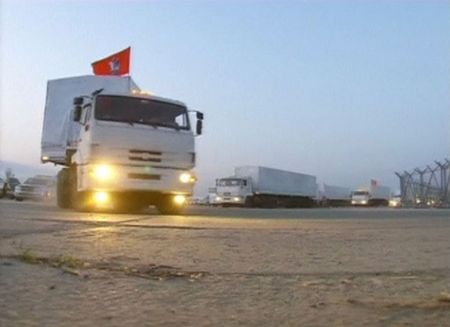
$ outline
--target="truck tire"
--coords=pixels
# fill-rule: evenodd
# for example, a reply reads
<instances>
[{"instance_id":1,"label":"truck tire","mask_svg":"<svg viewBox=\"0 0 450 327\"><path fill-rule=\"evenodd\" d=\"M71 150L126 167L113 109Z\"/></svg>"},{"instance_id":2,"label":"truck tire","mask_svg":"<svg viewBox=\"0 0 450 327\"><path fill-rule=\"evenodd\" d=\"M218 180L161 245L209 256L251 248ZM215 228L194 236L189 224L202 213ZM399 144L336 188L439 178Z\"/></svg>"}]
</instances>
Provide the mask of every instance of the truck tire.
<instances>
[{"instance_id":1,"label":"truck tire","mask_svg":"<svg viewBox=\"0 0 450 327\"><path fill-rule=\"evenodd\" d=\"M245 207L249 208L254 207L253 197L252 196L248 196L245 198L244 207Z\"/></svg>"},{"instance_id":2,"label":"truck tire","mask_svg":"<svg viewBox=\"0 0 450 327\"><path fill-rule=\"evenodd\" d=\"M76 210L76 211L85 212L89 211L93 209L89 202L90 192L79 192L77 189L77 173L76 166L70 168L69 172L70 190L70 195L72 208Z\"/></svg>"},{"instance_id":3,"label":"truck tire","mask_svg":"<svg viewBox=\"0 0 450 327\"><path fill-rule=\"evenodd\" d=\"M165 215L179 215L183 213L185 206L183 205L176 205L173 201L173 196L164 196L156 203L156 207L160 214Z\"/></svg>"},{"instance_id":4,"label":"truck tire","mask_svg":"<svg viewBox=\"0 0 450 327\"><path fill-rule=\"evenodd\" d=\"M70 176L70 172L68 168L63 168L58 172L57 177L57 189L56 193L57 203L58 207L65 209L66 208L70 208L72 207L71 202L71 193Z\"/></svg>"}]
</instances>

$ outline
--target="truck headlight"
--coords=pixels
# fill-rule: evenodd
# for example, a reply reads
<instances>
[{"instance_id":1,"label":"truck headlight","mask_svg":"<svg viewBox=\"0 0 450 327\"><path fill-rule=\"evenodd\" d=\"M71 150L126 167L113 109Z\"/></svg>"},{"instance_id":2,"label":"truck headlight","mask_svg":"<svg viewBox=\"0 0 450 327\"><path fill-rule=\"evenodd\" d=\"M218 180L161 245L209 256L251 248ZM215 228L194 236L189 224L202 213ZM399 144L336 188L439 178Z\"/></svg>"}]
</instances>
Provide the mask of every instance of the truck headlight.
<instances>
[{"instance_id":1,"label":"truck headlight","mask_svg":"<svg viewBox=\"0 0 450 327\"><path fill-rule=\"evenodd\" d=\"M389 206L394 207L398 206L399 204L400 203L396 200L389 200Z\"/></svg>"},{"instance_id":2,"label":"truck headlight","mask_svg":"<svg viewBox=\"0 0 450 327\"><path fill-rule=\"evenodd\" d=\"M114 170L111 166L107 165L96 165L98 166L94 166L93 170L91 172L92 176L96 179L102 181L106 181L112 179L114 176Z\"/></svg>"},{"instance_id":3,"label":"truck headlight","mask_svg":"<svg viewBox=\"0 0 450 327\"><path fill-rule=\"evenodd\" d=\"M236 202L240 201L240 197L235 197L234 196L233 201Z\"/></svg>"},{"instance_id":4,"label":"truck headlight","mask_svg":"<svg viewBox=\"0 0 450 327\"><path fill-rule=\"evenodd\" d=\"M188 183L194 183L196 180L195 176L193 174L187 173L182 173L181 175L180 173L179 180L180 182L185 184Z\"/></svg>"},{"instance_id":5,"label":"truck headlight","mask_svg":"<svg viewBox=\"0 0 450 327\"><path fill-rule=\"evenodd\" d=\"M367 201L366 200L362 200L361 203L362 204L367 204Z\"/></svg>"},{"instance_id":6,"label":"truck headlight","mask_svg":"<svg viewBox=\"0 0 450 327\"><path fill-rule=\"evenodd\" d=\"M95 192L93 196L95 203L100 204L104 204L108 202L109 202L109 195L107 192L99 191L97 192Z\"/></svg>"},{"instance_id":7,"label":"truck headlight","mask_svg":"<svg viewBox=\"0 0 450 327\"><path fill-rule=\"evenodd\" d=\"M222 201L222 197L219 196L214 199L217 201Z\"/></svg>"},{"instance_id":8,"label":"truck headlight","mask_svg":"<svg viewBox=\"0 0 450 327\"><path fill-rule=\"evenodd\" d=\"M174 196L173 200L175 204L179 205L183 205L186 201L186 197L183 195L177 195L175 196Z\"/></svg>"}]
</instances>

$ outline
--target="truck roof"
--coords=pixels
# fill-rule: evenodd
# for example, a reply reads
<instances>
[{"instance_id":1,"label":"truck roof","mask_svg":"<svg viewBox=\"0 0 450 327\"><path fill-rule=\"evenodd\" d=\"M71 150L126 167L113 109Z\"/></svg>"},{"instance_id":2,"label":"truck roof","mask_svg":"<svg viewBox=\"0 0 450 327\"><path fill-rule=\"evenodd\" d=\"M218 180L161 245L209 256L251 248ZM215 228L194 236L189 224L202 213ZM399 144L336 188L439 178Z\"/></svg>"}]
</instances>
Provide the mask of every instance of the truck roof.
<instances>
[{"instance_id":1,"label":"truck roof","mask_svg":"<svg viewBox=\"0 0 450 327\"><path fill-rule=\"evenodd\" d=\"M48 80L48 83L54 83L54 82L62 84L76 80L85 80L87 81L97 79L108 80L129 79L129 92L125 92L121 91L117 92L113 92L107 91L99 93L105 95L111 95L130 96L140 98L147 98L158 101L167 102L178 105L186 106L186 104L178 100L157 96L147 92L142 92L135 82L133 81L131 77L109 76L83 75L80 76L60 78ZM138 91L135 94L134 91Z\"/></svg>"},{"instance_id":2,"label":"truck roof","mask_svg":"<svg viewBox=\"0 0 450 327\"><path fill-rule=\"evenodd\" d=\"M133 89L131 93L125 92L102 92L98 94L101 95L120 96L124 96L137 98L142 99L142 98L163 102L170 103L172 104L181 106L186 107L186 104L180 101L172 99L156 96L155 95L142 92L143 93L133 93Z\"/></svg>"}]
</instances>

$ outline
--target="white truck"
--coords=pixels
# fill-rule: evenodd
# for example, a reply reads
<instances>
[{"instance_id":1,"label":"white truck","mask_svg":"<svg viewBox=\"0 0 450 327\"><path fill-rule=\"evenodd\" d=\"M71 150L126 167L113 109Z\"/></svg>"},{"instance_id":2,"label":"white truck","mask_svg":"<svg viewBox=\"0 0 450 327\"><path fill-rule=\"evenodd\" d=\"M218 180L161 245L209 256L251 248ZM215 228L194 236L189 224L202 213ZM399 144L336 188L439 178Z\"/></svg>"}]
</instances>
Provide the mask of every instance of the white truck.
<instances>
[{"instance_id":1,"label":"white truck","mask_svg":"<svg viewBox=\"0 0 450 327\"><path fill-rule=\"evenodd\" d=\"M353 192L352 193L351 204L355 206L386 206L389 204L389 200L391 195L391 191L389 187L380 185L374 186L370 186L372 187L359 189Z\"/></svg>"},{"instance_id":2,"label":"white truck","mask_svg":"<svg viewBox=\"0 0 450 327\"><path fill-rule=\"evenodd\" d=\"M320 189L319 194L319 201L322 206L346 206L350 205L352 192L350 188L340 186L330 185L324 183Z\"/></svg>"},{"instance_id":3,"label":"white truck","mask_svg":"<svg viewBox=\"0 0 450 327\"><path fill-rule=\"evenodd\" d=\"M215 200L215 205L230 206L263 207L310 207L314 205L314 201L317 191L316 177L309 175L276 169L258 166L241 166L235 168L235 174L230 177L223 178L216 180L217 196Z\"/></svg>"},{"instance_id":4,"label":"white truck","mask_svg":"<svg viewBox=\"0 0 450 327\"><path fill-rule=\"evenodd\" d=\"M195 160L194 136L202 134L203 113L196 112L196 130L194 134L186 105L181 102L151 95L141 91L130 77L108 76L79 76L48 81L41 145L41 161L63 166L57 177L57 205L62 208L73 208L84 211L108 208L119 211L137 211L154 204L162 214L176 214L180 213L186 201L186 197L191 195L196 178L193 171Z\"/></svg>"}]
</instances>

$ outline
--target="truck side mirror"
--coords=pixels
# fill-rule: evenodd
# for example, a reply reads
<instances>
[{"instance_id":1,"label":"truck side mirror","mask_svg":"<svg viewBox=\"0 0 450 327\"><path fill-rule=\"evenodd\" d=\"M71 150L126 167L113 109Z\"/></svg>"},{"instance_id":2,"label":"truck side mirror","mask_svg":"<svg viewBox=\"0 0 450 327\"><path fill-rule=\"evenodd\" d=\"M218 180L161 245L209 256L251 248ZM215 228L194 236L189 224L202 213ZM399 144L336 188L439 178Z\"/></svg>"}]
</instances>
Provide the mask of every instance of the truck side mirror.
<instances>
[{"instance_id":1,"label":"truck side mirror","mask_svg":"<svg viewBox=\"0 0 450 327\"><path fill-rule=\"evenodd\" d=\"M77 106L82 105L84 100L83 97L75 97L73 100L73 105Z\"/></svg>"},{"instance_id":2,"label":"truck side mirror","mask_svg":"<svg viewBox=\"0 0 450 327\"><path fill-rule=\"evenodd\" d=\"M197 110L196 114L196 118L199 120L203 120L204 118L204 114L202 112L198 112Z\"/></svg>"},{"instance_id":3,"label":"truck side mirror","mask_svg":"<svg viewBox=\"0 0 450 327\"><path fill-rule=\"evenodd\" d=\"M202 133L203 124L202 120L198 119L200 120L197 120L196 129L196 133L197 135L201 135Z\"/></svg>"},{"instance_id":4,"label":"truck side mirror","mask_svg":"<svg viewBox=\"0 0 450 327\"><path fill-rule=\"evenodd\" d=\"M76 105L74 108L73 115L73 121L78 122L80 122L81 118L81 111L82 109L80 105Z\"/></svg>"}]
</instances>

